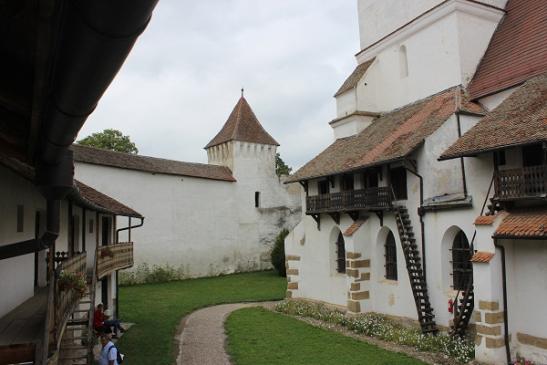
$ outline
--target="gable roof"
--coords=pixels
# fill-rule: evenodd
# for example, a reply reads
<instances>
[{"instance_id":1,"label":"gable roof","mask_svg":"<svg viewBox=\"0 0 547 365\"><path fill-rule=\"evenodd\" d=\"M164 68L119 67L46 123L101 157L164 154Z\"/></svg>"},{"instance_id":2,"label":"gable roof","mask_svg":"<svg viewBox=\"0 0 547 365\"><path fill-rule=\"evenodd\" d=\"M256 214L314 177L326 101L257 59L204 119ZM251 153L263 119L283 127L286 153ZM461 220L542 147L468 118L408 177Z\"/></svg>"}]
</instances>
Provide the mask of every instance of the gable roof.
<instances>
[{"instance_id":1,"label":"gable roof","mask_svg":"<svg viewBox=\"0 0 547 365\"><path fill-rule=\"evenodd\" d=\"M247 101L243 96L241 96L221 130L218 133L205 147L205 149L230 141L239 141L280 146L277 142L261 125Z\"/></svg>"},{"instance_id":2,"label":"gable roof","mask_svg":"<svg viewBox=\"0 0 547 365\"><path fill-rule=\"evenodd\" d=\"M74 151L74 161L78 162L119 168L154 173L170 175L184 176L232 182L236 181L228 167L207 164L183 162L139 155L117 152L74 144L71 149Z\"/></svg>"},{"instance_id":3,"label":"gable roof","mask_svg":"<svg viewBox=\"0 0 547 365\"><path fill-rule=\"evenodd\" d=\"M513 93L488 115L467 132L442 154L440 160L466 156L472 156L478 153L514 146L547 141L547 72L528 81Z\"/></svg>"},{"instance_id":4,"label":"gable roof","mask_svg":"<svg viewBox=\"0 0 547 365\"><path fill-rule=\"evenodd\" d=\"M492 94L517 85L534 76L547 72L547 8L545 0L509 0L506 6L506 14L499 24L469 86L468 91L471 98L475 99Z\"/></svg>"},{"instance_id":5,"label":"gable roof","mask_svg":"<svg viewBox=\"0 0 547 365\"><path fill-rule=\"evenodd\" d=\"M338 139L289 178L288 182L293 182L331 175L386 163L404 158L422 144L426 138L436 130L456 111L464 111L477 114L485 111L478 105L467 101L460 87L454 87L390 112L382 115L373 121L371 125L358 134L353 136Z\"/></svg>"},{"instance_id":6,"label":"gable roof","mask_svg":"<svg viewBox=\"0 0 547 365\"><path fill-rule=\"evenodd\" d=\"M356 66L354 70L348 77L341 86L335 94L334 97L336 97L356 87L359 81L363 76L374 61L375 57L369 60Z\"/></svg>"},{"instance_id":7,"label":"gable roof","mask_svg":"<svg viewBox=\"0 0 547 365\"><path fill-rule=\"evenodd\" d=\"M74 179L74 184L72 190L67 197L70 200L83 207L100 212L132 217L143 218L141 214L113 198L94 189L78 180ZM5 156L0 154L0 165L4 166L16 174L33 183L35 182L35 169L31 166L15 158Z\"/></svg>"}]
</instances>

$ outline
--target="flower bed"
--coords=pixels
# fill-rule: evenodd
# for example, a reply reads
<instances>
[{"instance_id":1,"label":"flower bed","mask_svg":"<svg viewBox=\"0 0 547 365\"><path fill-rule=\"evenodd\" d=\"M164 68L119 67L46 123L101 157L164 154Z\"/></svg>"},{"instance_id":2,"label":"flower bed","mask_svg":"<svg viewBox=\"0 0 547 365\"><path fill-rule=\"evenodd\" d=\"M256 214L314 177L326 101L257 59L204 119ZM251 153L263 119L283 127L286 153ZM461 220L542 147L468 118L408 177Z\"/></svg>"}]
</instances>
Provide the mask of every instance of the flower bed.
<instances>
[{"instance_id":1,"label":"flower bed","mask_svg":"<svg viewBox=\"0 0 547 365\"><path fill-rule=\"evenodd\" d=\"M471 340L452 337L445 334L439 334L435 336L422 334L418 329L405 327L380 314L370 313L354 316L348 316L340 311L331 309L324 305L300 300L287 300L278 304L275 309L277 312L304 317L308 317L325 322L342 326L356 333L382 340L412 347L419 351L435 352L444 354L462 363L466 363L474 359L474 344Z\"/></svg>"}]
</instances>

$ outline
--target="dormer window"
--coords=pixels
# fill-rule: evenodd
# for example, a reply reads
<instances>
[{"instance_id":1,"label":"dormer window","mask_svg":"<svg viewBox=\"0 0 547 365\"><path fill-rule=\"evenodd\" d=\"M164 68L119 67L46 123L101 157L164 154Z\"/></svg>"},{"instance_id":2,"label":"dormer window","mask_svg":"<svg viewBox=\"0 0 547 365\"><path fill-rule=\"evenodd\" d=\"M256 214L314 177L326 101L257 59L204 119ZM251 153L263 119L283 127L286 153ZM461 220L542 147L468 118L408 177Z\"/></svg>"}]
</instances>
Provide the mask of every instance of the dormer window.
<instances>
[{"instance_id":1,"label":"dormer window","mask_svg":"<svg viewBox=\"0 0 547 365\"><path fill-rule=\"evenodd\" d=\"M399 49L399 54L400 74L400 78L404 78L408 76L408 67L407 50L405 45L401 45Z\"/></svg>"}]
</instances>

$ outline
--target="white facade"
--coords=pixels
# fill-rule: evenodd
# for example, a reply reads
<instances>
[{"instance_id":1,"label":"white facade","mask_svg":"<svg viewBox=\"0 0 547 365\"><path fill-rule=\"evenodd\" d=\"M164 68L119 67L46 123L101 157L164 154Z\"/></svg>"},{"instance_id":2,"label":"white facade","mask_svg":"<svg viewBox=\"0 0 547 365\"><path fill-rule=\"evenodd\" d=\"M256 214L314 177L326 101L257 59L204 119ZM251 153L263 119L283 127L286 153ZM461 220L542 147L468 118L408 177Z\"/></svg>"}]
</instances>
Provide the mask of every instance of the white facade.
<instances>
[{"instance_id":1,"label":"white facade","mask_svg":"<svg viewBox=\"0 0 547 365\"><path fill-rule=\"evenodd\" d=\"M486 211L494 192L491 186L494 172L493 153L482 153L475 157L442 161L437 160L459 137L474 126L482 118L469 112L452 115L409 156L406 166L422 177L423 181L407 170L406 177L407 198L393 203L407 208L426 275L429 298L439 329L449 329L455 315L449 312L449 301L455 299L459 291L454 289L453 244L463 234L476 251L494 253L490 263L473 263L475 309L471 321L476 327L476 359L487 364L507 363L504 345L504 308L507 307L510 344L513 360L517 354L540 364L547 363L547 318L542 304L546 299L547 242L543 240L498 240L497 244L505 247L508 303L503 303L501 250L495 247L494 233L505 215L500 214L492 225L474 225L475 219ZM359 17L362 51L355 56L360 64L375 58L354 88L336 96L337 119L330 123L336 139L356 135L376 121L358 122L351 114L389 112L457 85L467 86L503 13L504 1L473 2L462 0L441 1L359 0ZM394 211L386 211L382 214L364 210L357 216L344 213L303 214L303 220L285 239L288 273L288 297L317 300L344 307L351 312L375 312L416 321L418 317ZM341 192L341 174L306 180L308 191L302 197L319 195L319 181L328 181L328 194ZM386 278L386 240L391 230L396 240L397 280ZM336 242L340 232L345 233L346 273L337 272ZM505 169L522 167L522 151L518 147L505 149ZM488 110L495 108L514 91L515 87L478 100ZM388 186L388 166L392 168L402 165L398 162L379 166L378 186ZM350 190L363 189L362 170L346 172L355 180ZM423 198L423 236L418 212Z\"/></svg>"},{"instance_id":2,"label":"white facade","mask_svg":"<svg viewBox=\"0 0 547 365\"><path fill-rule=\"evenodd\" d=\"M298 187L284 184L282 179L275 174L276 146L235 140L211 147L207 151L210 164L226 166L232 171L235 182L148 172L77 162L75 173L78 179L128 204L145 216L145 226L132 232L136 246L135 267L145 263L151 267L155 265L169 265L175 269L180 277L198 277L271 268L269 254L276 236L284 228L292 228L299 222L301 214L300 191ZM117 222L121 226L128 225L126 220Z\"/></svg>"}]
</instances>

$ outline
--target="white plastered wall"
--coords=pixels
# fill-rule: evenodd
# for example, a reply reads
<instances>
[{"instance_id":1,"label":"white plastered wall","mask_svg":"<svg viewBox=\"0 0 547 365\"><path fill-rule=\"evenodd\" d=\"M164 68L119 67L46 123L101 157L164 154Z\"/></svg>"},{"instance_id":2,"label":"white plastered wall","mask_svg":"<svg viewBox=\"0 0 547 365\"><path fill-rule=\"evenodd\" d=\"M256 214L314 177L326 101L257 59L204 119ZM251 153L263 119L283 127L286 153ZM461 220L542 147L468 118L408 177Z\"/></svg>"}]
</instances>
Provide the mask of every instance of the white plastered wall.
<instances>
[{"instance_id":1,"label":"white plastered wall","mask_svg":"<svg viewBox=\"0 0 547 365\"><path fill-rule=\"evenodd\" d=\"M45 210L45 200L31 183L7 169L0 166L0 245L5 245L35 238L35 211ZM0 302L0 318L34 295L34 254L29 254L0 261ZM22 232L17 232L17 205L24 205L24 223Z\"/></svg>"}]
</instances>

